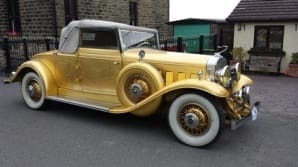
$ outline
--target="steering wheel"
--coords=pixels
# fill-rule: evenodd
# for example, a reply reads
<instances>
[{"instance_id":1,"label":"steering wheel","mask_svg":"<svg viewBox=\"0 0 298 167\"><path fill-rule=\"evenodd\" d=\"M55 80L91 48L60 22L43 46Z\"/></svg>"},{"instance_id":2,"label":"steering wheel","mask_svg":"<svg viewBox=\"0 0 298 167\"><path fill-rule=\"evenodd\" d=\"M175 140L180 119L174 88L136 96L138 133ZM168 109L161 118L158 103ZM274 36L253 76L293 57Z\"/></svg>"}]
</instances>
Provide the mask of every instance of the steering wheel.
<instances>
[{"instance_id":1,"label":"steering wheel","mask_svg":"<svg viewBox=\"0 0 298 167\"><path fill-rule=\"evenodd\" d=\"M141 43L137 45L137 47L148 46L150 46L150 43L148 41L145 41L141 42Z\"/></svg>"}]
</instances>

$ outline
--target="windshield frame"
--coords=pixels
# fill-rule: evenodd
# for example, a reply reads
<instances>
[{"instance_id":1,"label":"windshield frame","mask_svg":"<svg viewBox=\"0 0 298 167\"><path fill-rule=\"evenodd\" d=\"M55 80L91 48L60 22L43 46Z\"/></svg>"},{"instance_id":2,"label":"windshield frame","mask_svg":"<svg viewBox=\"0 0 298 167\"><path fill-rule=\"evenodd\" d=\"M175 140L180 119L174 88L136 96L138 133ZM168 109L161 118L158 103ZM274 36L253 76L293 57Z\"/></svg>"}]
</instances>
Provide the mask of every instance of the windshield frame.
<instances>
[{"instance_id":1,"label":"windshield frame","mask_svg":"<svg viewBox=\"0 0 298 167\"><path fill-rule=\"evenodd\" d=\"M120 39L121 50L124 51L132 48L136 48L134 47L125 47L125 46L121 33L121 31L129 31L144 32L154 34L155 39L156 47L152 48L154 47L150 47L150 48L155 49L160 49L159 36L158 32L156 31L141 30L139 29L133 29L119 28L118 31L119 41Z\"/></svg>"}]
</instances>

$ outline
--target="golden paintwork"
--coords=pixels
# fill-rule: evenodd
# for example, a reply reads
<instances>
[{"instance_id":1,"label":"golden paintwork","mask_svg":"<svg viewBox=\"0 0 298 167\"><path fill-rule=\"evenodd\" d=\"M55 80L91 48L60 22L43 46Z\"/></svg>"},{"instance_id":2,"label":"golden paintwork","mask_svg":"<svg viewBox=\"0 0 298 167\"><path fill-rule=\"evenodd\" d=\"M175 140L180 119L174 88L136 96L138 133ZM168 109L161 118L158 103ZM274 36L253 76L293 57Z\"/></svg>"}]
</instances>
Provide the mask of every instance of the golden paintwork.
<instances>
[{"instance_id":1,"label":"golden paintwork","mask_svg":"<svg viewBox=\"0 0 298 167\"><path fill-rule=\"evenodd\" d=\"M200 91L204 92L221 100L224 108L231 119L240 119L244 116L248 115L250 107L240 100L233 97L233 94L237 93L244 87L252 84L252 80L242 74L239 81L233 81L233 88L226 88L216 81L209 78L210 73L207 69L207 63L213 56L182 53L170 52L144 47L141 48L137 47L127 49L123 51L117 48L96 48L78 47L73 54L62 53L58 51L53 51L37 54L31 60L26 62L21 65L10 79L9 82L20 82L26 73L30 71L36 72L44 84L46 98L52 99L56 98L74 103L84 103L84 106L88 105L97 106L106 110L111 113L117 114L130 112L135 115L142 116L147 116L155 113L160 106L162 101L168 99L173 100L178 93ZM138 54L142 49L145 54L141 59ZM198 116L202 116L201 112L195 112ZM242 108L236 107L241 104Z\"/></svg>"},{"instance_id":2,"label":"golden paintwork","mask_svg":"<svg viewBox=\"0 0 298 167\"><path fill-rule=\"evenodd\" d=\"M148 116L160 111L167 110L170 128L178 139L184 143L194 146L203 146L211 143L217 139L224 127L224 122L230 122L232 129L236 129L249 119L256 120L257 112L257 104L250 106L249 88L253 81L245 75L241 75L238 66L228 66L226 60L221 56L221 52L210 55L169 52L161 50L157 30L104 21L86 20L70 22L62 31L58 50L38 54L20 66L5 83L16 82L21 82L21 87L23 98L28 107L39 110L47 99L75 105L114 114L130 113L141 117Z\"/></svg>"},{"instance_id":3,"label":"golden paintwork","mask_svg":"<svg viewBox=\"0 0 298 167\"><path fill-rule=\"evenodd\" d=\"M190 89L199 90L220 98L226 98L228 106L231 106L231 99L229 101L230 91L217 83L205 79L206 75L201 79L196 78L196 71L202 71L206 73L205 64L209 56L188 55L187 59L183 59L184 53L177 53L161 51L150 49L143 49L146 53L146 57L140 62L138 62L138 53L140 49L132 49L122 53L116 50L109 50L80 48L76 54L60 54L55 51L48 52L37 55L31 60L24 63L19 67L14 76L11 77L11 82L20 81L25 71L29 69L36 72L42 79L45 85L46 91L46 96L55 96L94 104L108 108L111 113L124 113L138 111L144 112L135 115L145 116L154 113L158 107L163 96L176 90ZM157 76L161 74L161 78L158 82L162 87L136 101L138 103L122 103L117 95L117 80L122 74L122 70L129 64L133 69L135 64L139 68L145 68L151 63L151 67L156 69L153 77ZM252 84L252 80L242 74L240 79L233 88L232 93L236 92L244 86ZM147 84L141 80L136 79L131 82L140 82L145 92L151 91Z\"/></svg>"},{"instance_id":4,"label":"golden paintwork","mask_svg":"<svg viewBox=\"0 0 298 167\"><path fill-rule=\"evenodd\" d=\"M235 93L241 89L242 87L252 85L253 83L253 81L248 77L244 75L242 75L241 74L240 79L239 81L235 82L233 88L232 93Z\"/></svg>"},{"instance_id":5,"label":"golden paintwork","mask_svg":"<svg viewBox=\"0 0 298 167\"><path fill-rule=\"evenodd\" d=\"M46 96L56 96L57 94L57 83L53 75L53 70L54 72L55 68L47 68L51 66L47 66L46 62L48 62L47 58L52 59L48 56L53 54L53 52L48 52L43 55L39 55L35 57L37 58L31 60L24 63L20 66L18 67L16 73L15 71L15 75L12 75L8 82L19 82L23 79L22 78L26 72L33 71L37 73L41 78L45 86L45 90Z\"/></svg>"}]
</instances>

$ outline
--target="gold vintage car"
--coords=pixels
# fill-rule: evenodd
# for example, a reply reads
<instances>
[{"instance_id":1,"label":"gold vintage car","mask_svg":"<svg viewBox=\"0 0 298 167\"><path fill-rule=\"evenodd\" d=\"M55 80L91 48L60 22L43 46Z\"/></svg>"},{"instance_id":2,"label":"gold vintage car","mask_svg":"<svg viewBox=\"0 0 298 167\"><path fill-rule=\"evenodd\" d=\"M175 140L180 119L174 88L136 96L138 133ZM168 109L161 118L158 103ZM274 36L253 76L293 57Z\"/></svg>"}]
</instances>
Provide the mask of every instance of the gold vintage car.
<instances>
[{"instance_id":1,"label":"gold vintage car","mask_svg":"<svg viewBox=\"0 0 298 167\"><path fill-rule=\"evenodd\" d=\"M174 134L181 142L193 146L205 146L214 142L220 135L224 128L225 123L229 122L234 130L248 120L255 119L257 114L257 106L250 106L249 90L252 80L244 75L240 74L239 64L232 67L228 66L225 59L218 53L212 56L206 55L168 52L160 50L158 32L153 29L132 26L113 22L93 20L81 20L73 21L62 30L60 40L59 49L35 55L32 59L21 64L6 83L21 82L21 90L24 101L31 109L40 109L47 100L52 100L72 104L114 114L130 113L137 116L148 116L160 111L162 107L167 107L169 125Z\"/></svg>"}]
</instances>

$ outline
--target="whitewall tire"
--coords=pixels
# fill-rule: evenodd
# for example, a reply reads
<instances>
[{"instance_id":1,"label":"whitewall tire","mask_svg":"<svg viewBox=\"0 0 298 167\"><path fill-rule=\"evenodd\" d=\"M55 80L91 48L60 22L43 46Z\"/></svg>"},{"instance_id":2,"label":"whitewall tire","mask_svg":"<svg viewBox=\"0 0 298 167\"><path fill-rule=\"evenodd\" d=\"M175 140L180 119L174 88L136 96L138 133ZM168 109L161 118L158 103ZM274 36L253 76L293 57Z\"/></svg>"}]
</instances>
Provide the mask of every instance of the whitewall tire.
<instances>
[{"instance_id":1,"label":"whitewall tire","mask_svg":"<svg viewBox=\"0 0 298 167\"><path fill-rule=\"evenodd\" d=\"M174 100L170 107L168 116L169 122L170 127L175 136L183 143L196 147L200 147L208 145L214 142L219 136L223 130L224 126L224 114L221 108L214 102L212 102L207 98L201 95L195 94L185 94L180 96Z\"/></svg>"},{"instance_id":2,"label":"whitewall tire","mask_svg":"<svg viewBox=\"0 0 298 167\"><path fill-rule=\"evenodd\" d=\"M29 108L35 109L39 109L44 105L45 101L45 87L42 80L40 78L37 74L33 72L28 72L30 73L26 73L22 80L21 87L22 95L23 99Z\"/></svg>"}]
</instances>

